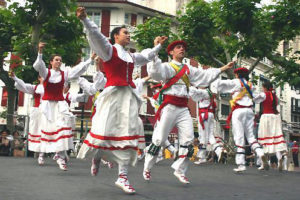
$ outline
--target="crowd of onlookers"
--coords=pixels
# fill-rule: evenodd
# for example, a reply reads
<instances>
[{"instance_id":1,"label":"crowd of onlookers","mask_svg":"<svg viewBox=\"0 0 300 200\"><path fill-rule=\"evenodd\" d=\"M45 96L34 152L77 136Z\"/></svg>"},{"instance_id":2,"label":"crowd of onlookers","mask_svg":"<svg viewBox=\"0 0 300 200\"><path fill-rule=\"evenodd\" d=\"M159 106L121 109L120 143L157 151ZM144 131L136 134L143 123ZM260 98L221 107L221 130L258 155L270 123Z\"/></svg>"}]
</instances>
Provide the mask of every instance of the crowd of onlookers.
<instances>
[{"instance_id":1,"label":"crowd of onlookers","mask_svg":"<svg viewBox=\"0 0 300 200\"><path fill-rule=\"evenodd\" d=\"M2 130L0 136L0 156L9 156L24 157L25 153L26 145L25 146L26 142L25 139L21 137L18 131L14 131L11 135L9 130Z\"/></svg>"}]
</instances>

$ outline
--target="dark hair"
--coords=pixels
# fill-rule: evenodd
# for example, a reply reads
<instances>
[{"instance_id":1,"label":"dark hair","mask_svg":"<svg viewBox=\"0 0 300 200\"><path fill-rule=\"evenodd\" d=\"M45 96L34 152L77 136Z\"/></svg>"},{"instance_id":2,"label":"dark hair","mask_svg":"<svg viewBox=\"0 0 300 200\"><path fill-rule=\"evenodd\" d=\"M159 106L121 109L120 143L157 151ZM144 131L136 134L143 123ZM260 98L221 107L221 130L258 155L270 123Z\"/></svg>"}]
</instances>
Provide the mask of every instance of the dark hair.
<instances>
[{"instance_id":1,"label":"dark hair","mask_svg":"<svg viewBox=\"0 0 300 200\"><path fill-rule=\"evenodd\" d=\"M52 67L50 63L52 60L53 62L54 57L58 56L61 57L61 55L57 54L52 54L49 61L49 65L48 68L51 69Z\"/></svg>"},{"instance_id":2,"label":"dark hair","mask_svg":"<svg viewBox=\"0 0 300 200\"><path fill-rule=\"evenodd\" d=\"M241 71L236 73L237 74L239 78L245 78L248 82L249 80L249 74L250 73Z\"/></svg>"},{"instance_id":3,"label":"dark hair","mask_svg":"<svg viewBox=\"0 0 300 200\"><path fill-rule=\"evenodd\" d=\"M269 81L264 81L262 85L265 88L269 91L271 92L273 100L272 105L273 109L276 115L277 113L278 115L277 107L278 101L277 103L278 99L277 101L276 91L273 88L273 86L271 82Z\"/></svg>"},{"instance_id":4,"label":"dark hair","mask_svg":"<svg viewBox=\"0 0 300 200\"><path fill-rule=\"evenodd\" d=\"M119 35L120 31L122 28L126 28L125 24L124 26L123 24L122 26L114 28L111 33L110 36L110 40L112 44L116 44L115 43L114 35L116 34Z\"/></svg>"}]
</instances>

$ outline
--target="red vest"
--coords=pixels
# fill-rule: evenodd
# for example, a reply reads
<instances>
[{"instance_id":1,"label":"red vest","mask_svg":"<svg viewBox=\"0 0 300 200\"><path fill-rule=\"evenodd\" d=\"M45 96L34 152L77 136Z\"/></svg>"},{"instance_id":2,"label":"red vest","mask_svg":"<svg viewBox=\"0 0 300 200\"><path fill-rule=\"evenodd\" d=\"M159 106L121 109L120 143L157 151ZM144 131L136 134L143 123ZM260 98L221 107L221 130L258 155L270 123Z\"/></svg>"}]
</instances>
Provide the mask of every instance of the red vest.
<instances>
[{"instance_id":1,"label":"red vest","mask_svg":"<svg viewBox=\"0 0 300 200\"><path fill-rule=\"evenodd\" d=\"M34 95L33 93L34 99L34 107L39 107L40 103L40 101L41 95L35 92L38 86L37 84L34 89Z\"/></svg>"},{"instance_id":2,"label":"red vest","mask_svg":"<svg viewBox=\"0 0 300 200\"><path fill-rule=\"evenodd\" d=\"M133 89L134 88L136 87L132 80L132 75L134 67L134 63L130 63L126 62L119 58L117 53L117 49L113 46L113 50L112 57L109 61L103 63L105 73L107 78L107 82L105 86L105 87L112 86L126 86L130 85Z\"/></svg>"},{"instance_id":3,"label":"red vest","mask_svg":"<svg viewBox=\"0 0 300 200\"><path fill-rule=\"evenodd\" d=\"M65 100L63 96L64 78L64 71L60 71L62 77L60 82L56 83L50 83L49 80L51 73L50 69L48 69L48 74L44 82L43 82L45 93L44 91L44 95L42 99L44 100L57 101L61 101Z\"/></svg>"},{"instance_id":4,"label":"red vest","mask_svg":"<svg viewBox=\"0 0 300 200\"><path fill-rule=\"evenodd\" d=\"M71 102L69 98L69 94L71 93L67 93L66 98L65 96L65 100L68 104L70 108L70 106Z\"/></svg>"},{"instance_id":5,"label":"red vest","mask_svg":"<svg viewBox=\"0 0 300 200\"><path fill-rule=\"evenodd\" d=\"M265 102L264 100L262 104L263 106L263 114L275 114L275 110L273 108L273 101L272 92L265 92L266 97ZM276 100L276 106L277 104L277 98Z\"/></svg>"}]
</instances>

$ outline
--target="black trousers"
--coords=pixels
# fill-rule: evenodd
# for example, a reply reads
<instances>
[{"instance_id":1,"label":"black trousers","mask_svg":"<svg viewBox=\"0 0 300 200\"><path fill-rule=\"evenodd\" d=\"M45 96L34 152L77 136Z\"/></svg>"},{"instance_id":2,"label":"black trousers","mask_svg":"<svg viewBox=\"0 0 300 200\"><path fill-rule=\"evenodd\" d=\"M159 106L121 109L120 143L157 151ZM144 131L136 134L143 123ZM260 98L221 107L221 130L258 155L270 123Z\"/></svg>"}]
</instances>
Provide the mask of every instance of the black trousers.
<instances>
[{"instance_id":1,"label":"black trousers","mask_svg":"<svg viewBox=\"0 0 300 200\"><path fill-rule=\"evenodd\" d=\"M293 158L294 166L297 167L299 167L298 157L298 153L294 153L292 154Z\"/></svg>"}]
</instances>

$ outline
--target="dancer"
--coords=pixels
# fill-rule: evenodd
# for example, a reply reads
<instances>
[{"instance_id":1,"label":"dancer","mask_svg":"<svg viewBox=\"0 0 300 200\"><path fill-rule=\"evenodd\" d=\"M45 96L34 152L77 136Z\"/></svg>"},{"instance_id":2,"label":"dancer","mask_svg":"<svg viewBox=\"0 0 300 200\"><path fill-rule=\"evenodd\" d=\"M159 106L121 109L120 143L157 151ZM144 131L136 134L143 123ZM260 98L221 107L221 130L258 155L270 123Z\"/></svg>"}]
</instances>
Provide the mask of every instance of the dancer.
<instances>
[{"instance_id":1,"label":"dancer","mask_svg":"<svg viewBox=\"0 0 300 200\"><path fill-rule=\"evenodd\" d=\"M39 72L40 76L44 78L44 82L43 83L45 92L40 105L42 114L40 121L42 127L41 130L41 152L48 153L56 153L60 156L56 161L60 169L66 171L67 167L65 160L65 151L73 148L73 140L72 127L69 126L69 118L72 114L69 110L67 103L63 95L63 88L66 82L69 80L77 78L84 73L94 57L93 57L85 62L83 62L72 68L62 71L60 67L62 63L62 58L58 55L53 55L50 60L50 65L51 69L47 69L46 65L42 59L42 54L45 43L39 42L39 49L38 56L33 66L35 70Z\"/></svg>"},{"instance_id":2,"label":"dancer","mask_svg":"<svg viewBox=\"0 0 300 200\"><path fill-rule=\"evenodd\" d=\"M192 145L194 137L193 122L188 107L188 92L190 84L196 86L203 85L207 85L219 75L223 71L232 67L233 62L219 69L213 68L206 70L204 70L183 64L182 62L185 55L187 44L183 41L175 41L168 45L167 51L173 60L169 63L162 63L160 59L156 57L152 63L148 64L148 73L155 81L162 81L165 83L163 87L160 91L158 99L159 103L163 100L156 114L156 119L157 119L152 138L152 141L146 154L143 175L144 179L148 181L151 179L150 171L154 164L159 151L167 139L171 130L175 125L178 129L179 146L179 157L173 164L174 174L180 182L186 184L190 183L185 175L188 164L188 160L193 154L193 145Z\"/></svg>"},{"instance_id":3,"label":"dancer","mask_svg":"<svg viewBox=\"0 0 300 200\"><path fill-rule=\"evenodd\" d=\"M15 72L10 72L10 74L11 78L15 81L15 85L16 89L20 91L28 94L32 94L34 98L34 104L32 108L31 109L29 117L30 121L29 122L28 143L28 150L35 152L39 154L38 159L38 164L43 166L45 162L44 158L44 154L45 153L41 152L40 146L41 140L40 142L41 136L41 125L39 122L41 115L39 108L40 103L44 93L43 80L43 79L40 75L38 78L39 83L38 85L34 85L26 83L22 80L16 77L14 73Z\"/></svg>"},{"instance_id":4,"label":"dancer","mask_svg":"<svg viewBox=\"0 0 300 200\"><path fill-rule=\"evenodd\" d=\"M194 163L197 164L206 163L206 149L208 142L209 142L212 147L213 150L216 154L218 158L218 162L222 159L223 153L223 148L220 144L216 142L216 140L214 136L215 116L216 104L214 95L209 88L210 87L197 89L195 87L191 87L190 90L190 95L193 100L198 103L197 104L198 110L197 115L199 120L198 121L199 144L200 146L197 157L200 159Z\"/></svg>"},{"instance_id":5,"label":"dancer","mask_svg":"<svg viewBox=\"0 0 300 200\"><path fill-rule=\"evenodd\" d=\"M252 149L256 154L263 162L262 169L268 169L267 161L262 148L259 144L255 138L253 131L254 125L254 113L252 107L253 105L252 84L249 80L249 70L246 68L238 68L234 70L234 72L236 78L232 80L217 80L216 87L219 92L226 93L232 93L232 98L233 98L230 102L231 108L232 110L227 120L228 127L232 116L232 129L234 141L237 148L236 153L235 160L238 167L233 169L236 172L242 172L246 170L245 161L245 136Z\"/></svg>"},{"instance_id":6,"label":"dancer","mask_svg":"<svg viewBox=\"0 0 300 200\"><path fill-rule=\"evenodd\" d=\"M115 184L122 189L125 193L134 194L135 190L128 181L128 165L135 165L137 160L138 132L138 123L135 123L138 116L138 110L140 102L133 90L135 86L132 80L132 74L134 66L142 66L154 58L161 48L161 46L167 38L165 37L157 37L154 42L156 46L153 49L146 52L132 54L127 52L124 47L130 43L130 35L125 26L115 28L111 33L111 44L104 35L100 33L99 29L93 22L88 19L84 8L80 7L77 10L77 17L82 21L85 28L90 46L103 61L104 69L107 78L107 82L104 90L97 98L97 105L96 112L92 119L92 127L83 144L77 158L84 158L91 154L96 154L100 157L108 160L117 162L119 166L119 176Z\"/></svg>"},{"instance_id":7,"label":"dancer","mask_svg":"<svg viewBox=\"0 0 300 200\"><path fill-rule=\"evenodd\" d=\"M278 168L281 172L284 165L282 164L286 163L287 157L287 145L282 132L282 124L281 117L278 111L277 112L278 99L272 85L270 81L265 81L262 85L264 91L260 93L253 99L257 103L262 103L263 111L260 120L258 132L258 142L263 146L264 152L266 155L276 154L278 162Z\"/></svg>"}]
</instances>

